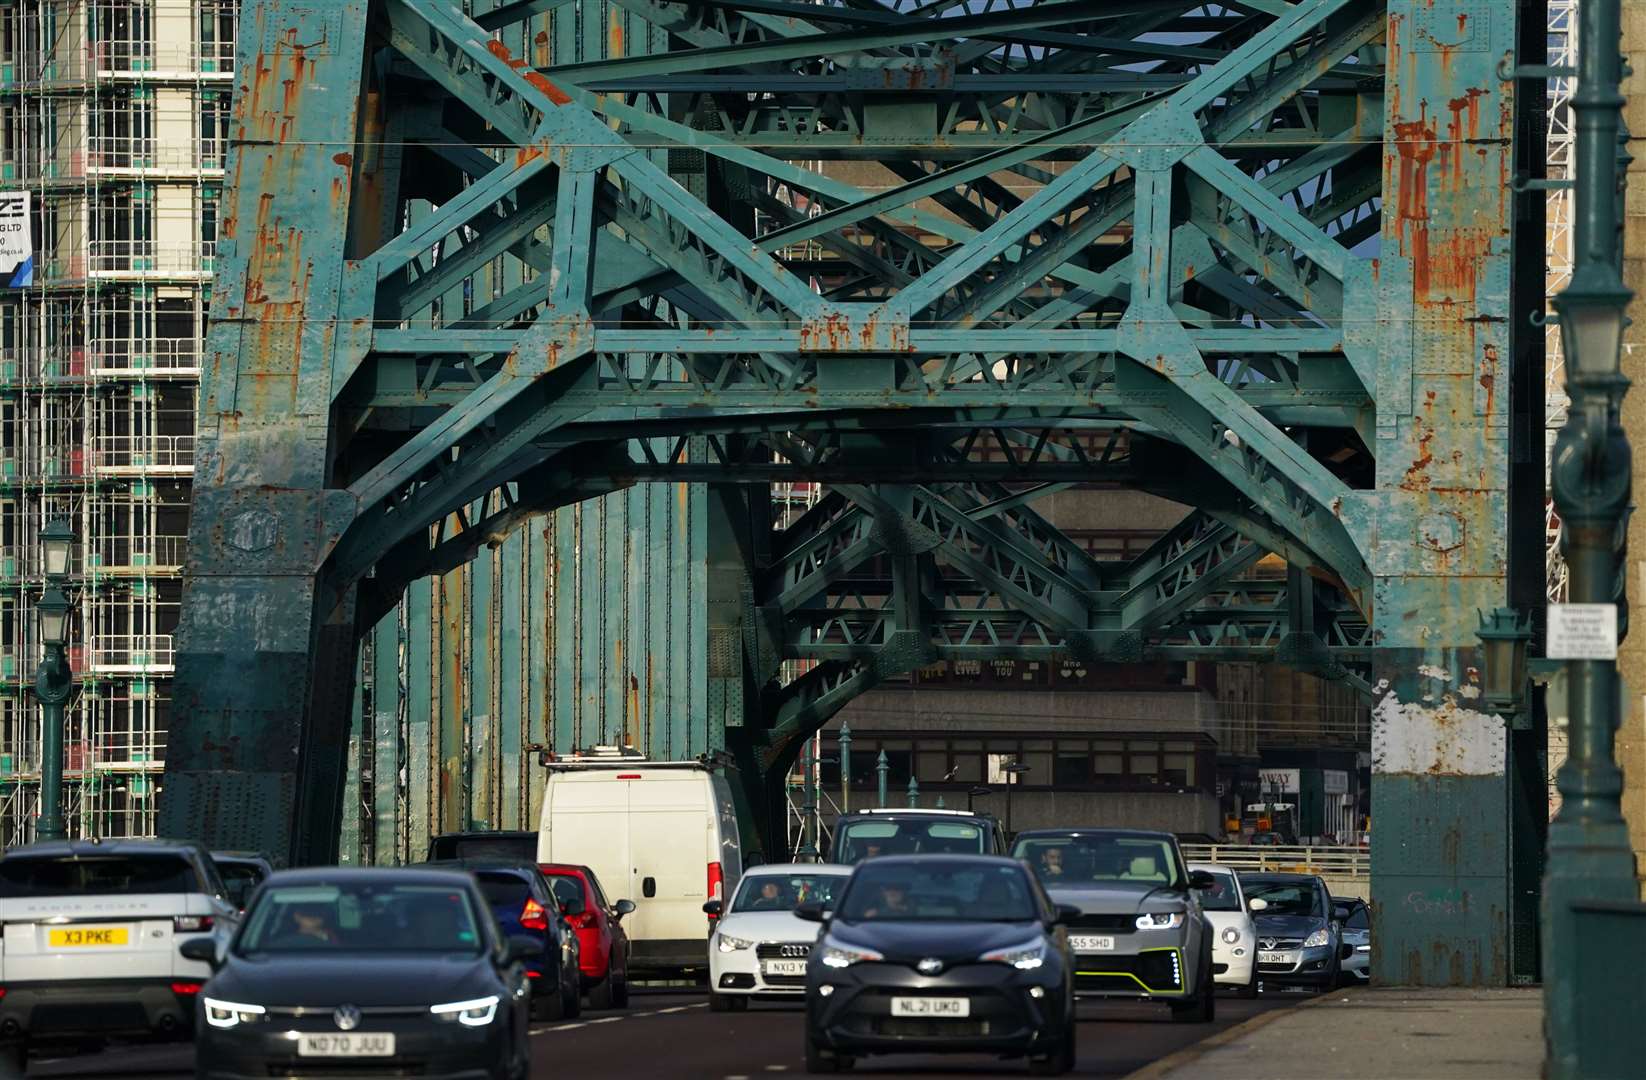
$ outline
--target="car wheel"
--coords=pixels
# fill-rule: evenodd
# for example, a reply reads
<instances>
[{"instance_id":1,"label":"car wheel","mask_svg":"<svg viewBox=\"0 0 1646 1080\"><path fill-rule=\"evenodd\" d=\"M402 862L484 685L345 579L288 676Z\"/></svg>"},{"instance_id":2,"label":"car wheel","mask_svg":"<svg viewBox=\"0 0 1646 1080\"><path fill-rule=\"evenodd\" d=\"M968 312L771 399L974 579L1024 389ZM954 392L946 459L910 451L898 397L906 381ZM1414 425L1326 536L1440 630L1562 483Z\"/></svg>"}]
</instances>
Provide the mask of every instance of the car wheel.
<instances>
[{"instance_id":1,"label":"car wheel","mask_svg":"<svg viewBox=\"0 0 1646 1080\"><path fill-rule=\"evenodd\" d=\"M613 1006L617 1008L625 1008L629 1005L630 991L626 963L618 970L614 976L615 981L613 985L612 996Z\"/></svg>"},{"instance_id":2,"label":"car wheel","mask_svg":"<svg viewBox=\"0 0 1646 1080\"><path fill-rule=\"evenodd\" d=\"M854 1062L852 1058L824 1049L808 1039L806 1053L806 1071L811 1074L832 1074L849 1070Z\"/></svg>"},{"instance_id":3,"label":"car wheel","mask_svg":"<svg viewBox=\"0 0 1646 1080\"><path fill-rule=\"evenodd\" d=\"M588 1002L590 1007L594 1009L611 1009L614 1005L614 994L613 985L617 974L614 969L608 968L608 974L588 990Z\"/></svg>"},{"instance_id":4,"label":"car wheel","mask_svg":"<svg viewBox=\"0 0 1646 1080\"><path fill-rule=\"evenodd\" d=\"M563 1015L568 1019L574 1019L581 1015L581 995L577 984L575 980L562 987L561 991L563 1002Z\"/></svg>"},{"instance_id":5,"label":"car wheel","mask_svg":"<svg viewBox=\"0 0 1646 1080\"><path fill-rule=\"evenodd\" d=\"M27 1039L18 1040L0 1045L0 1066L5 1066L16 1075L21 1076L26 1074L29 1052Z\"/></svg>"},{"instance_id":6,"label":"car wheel","mask_svg":"<svg viewBox=\"0 0 1646 1080\"><path fill-rule=\"evenodd\" d=\"M1211 974L1209 961L1203 959L1200 969L1196 996L1186 1002L1172 1002L1171 1007L1173 1020L1186 1023L1209 1023L1215 1018L1215 986Z\"/></svg>"},{"instance_id":7,"label":"car wheel","mask_svg":"<svg viewBox=\"0 0 1646 1080\"><path fill-rule=\"evenodd\" d=\"M1035 1075L1063 1075L1075 1068L1077 1055L1076 1044L1076 1027L1072 1016L1066 1023L1064 1035L1058 1050L1042 1057L1030 1058L1030 1072Z\"/></svg>"},{"instance_id":8,"label":"car wheel","mask_svg":"<svg viewBox=\"0 0 1646 1080\"><path fill-rule=\"evenodd\" d=\"M1251 977L1246 985L1236 988L1236 995L1243 999L1253 999L1257 997L1259 992L1259 984L1255 962L1254 964Z\"/></svg>"},{"instance_id":9,"label":"car wheel","mask_svg":"<svg viewBox=\"0 0 1646 1080\"><path fill-rule=\"evenodd\" d=\"M564 1018L566 1012L564 996L557 987L554 993L544 993L540 995L534 991L530 1004L530 1016L533 1021L558 1021Z\"/></svg>"}]
</instances>

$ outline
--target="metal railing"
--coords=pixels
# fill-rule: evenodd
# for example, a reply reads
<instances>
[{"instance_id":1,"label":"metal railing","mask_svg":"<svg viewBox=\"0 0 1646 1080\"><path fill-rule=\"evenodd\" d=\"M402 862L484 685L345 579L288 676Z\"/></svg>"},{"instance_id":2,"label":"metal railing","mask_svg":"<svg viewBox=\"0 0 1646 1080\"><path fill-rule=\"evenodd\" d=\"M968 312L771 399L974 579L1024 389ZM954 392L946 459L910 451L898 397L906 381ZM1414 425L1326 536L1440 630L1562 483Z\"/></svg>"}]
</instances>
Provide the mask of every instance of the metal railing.
<instances>
[{"instance_id":1,"label":"metal railing","mask_svg":"<svg viewBox=\"0 0 1646 1080\"><path fill-rule=\"evenodd\" d=\"M127 671L131 672L169 670L175 665L175 641L172 635L118 635L97 634L87 649L89 665L92 671Z\"/></svg>"},{"instance_id":2,"label":"metal railing","mask_svg":"<svg viewBox=\"0 0 1646 1080\"><path fill-rule=\"evenodd\" d=\"M148 338L106 345L93 349L90 354L93 367L98 373L139 371L181 371L199 368L202 343L195 337L179 338Z\"/></svg>"},{"instance_id":3,"label":"metal railing","mask_svg":"<svg viewBox=\"0 0 1646 1080\"><path fill-rule=\"evenodd\" d=\"M1370 855L1367 849L1358 847L1328 846L1191 845L1181 845L1184 856L1189 862L1221 864L1238 871L1313 874L1330 879L1370 881Z\"/></svg>"},{"instance_id":4,"label":"metal railing","mask_svg":"<svg viewBox=\"0 0 1646 1080\"><path fill-rule=\"evenodd\" d=\"M95 437L92 442L92 463L95 470L138 473L158 472L183 473L193 469L195 440L193 435L166 436L156 435L110 435Z\"/></svg>"}]
</instances>

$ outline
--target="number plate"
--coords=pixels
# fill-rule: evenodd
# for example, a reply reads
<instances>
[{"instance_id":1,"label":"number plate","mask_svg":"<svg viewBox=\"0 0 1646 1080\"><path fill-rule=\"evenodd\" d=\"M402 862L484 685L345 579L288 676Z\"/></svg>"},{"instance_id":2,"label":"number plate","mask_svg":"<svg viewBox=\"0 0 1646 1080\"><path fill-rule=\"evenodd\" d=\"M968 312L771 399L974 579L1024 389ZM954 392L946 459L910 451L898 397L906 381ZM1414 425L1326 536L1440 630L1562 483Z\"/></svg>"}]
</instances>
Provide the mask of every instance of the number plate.
<instances>
[{"instance_id":1,"label":"number plate","mask_svg":"<svg viewBox=\"0 0 1646 1080\"><path fill-rule=\"evenodd\" d=\"M331 1057L340 1058L383 1057L392 1056L395 1052L395 1035L391 1033L373 1034L372 1033L342 1033L300 1034L297 1053L302 1057Z\"/></svg>"},{"instance_id":2,"label":"number plate","mask_svg":"<svg viewBox=\"0 0 1646 1080\"><path fill-rule=\"evenodd\" d=\"M1295 964L1297 960L1297 954L1290 952L1260 952L1258 957L1259 963L1268 964L1291 965Z\"/></svg>"},{"instance_id":3,"label":"number plate","mask_svg":"<svg viewBox=\"0 0 1646 1080\"><path fill-rule=\"evenodd\" d=\"M1070 947L1077 952L1104 952L1115 951L1115 941L1113 936L1072 935L1068 939Z\"/></svg>"},{"instance_id":4,"label":"number plate","mask_svg":"<svg viewBox=\"0 0 1646 1080\"><path fill-rule=\"evenodd\" d=\"M965 997L953 998L925 997L893 997L891 1001L891 1015L895 1017L950 1018L964 1018L970 1015L970 999Z\"/></svg>"},{"instance_id":5,"label":"number plate","mask_svg":"<svg viewBox=\"0 0 1646 1080\"><path fill-rule=\"evenodd\" d=\"M763 967L765 974L769 976L801 976L806 973L807 961L797 959L765 960Z\"/></svg>"},{"instance_id":6,"label":"number plate","mask_svg":"<svg viewBox=\"0 0 1646 1080\"><path fill-rule=\"evenodd\" d=\"M91 926L49 929L48 940L49 946L55 948L97 946L122 946L128 944L128 927Z\"/></svg>"}]
</instances>

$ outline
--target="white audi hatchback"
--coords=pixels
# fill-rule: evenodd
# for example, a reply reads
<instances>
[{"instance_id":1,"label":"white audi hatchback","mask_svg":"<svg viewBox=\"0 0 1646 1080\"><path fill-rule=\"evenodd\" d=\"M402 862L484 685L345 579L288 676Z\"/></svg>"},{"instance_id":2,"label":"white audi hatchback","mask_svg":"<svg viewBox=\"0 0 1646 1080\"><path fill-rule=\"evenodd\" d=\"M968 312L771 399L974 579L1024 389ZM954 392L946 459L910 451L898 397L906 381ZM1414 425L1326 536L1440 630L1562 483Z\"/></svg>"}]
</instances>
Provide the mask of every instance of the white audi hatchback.
<instances>
[{"instance_id":1,"label":"white audi hatchback","mask_svg":"<svg viewBox=\"0 0 1646 1080\"><path fill-rule=\"evenodd\" d=\"M808 957L820 925L794 917L794 909L805 902L831 907L834 894L850 875L852 867L823 864L781 864L746 869L731 902L723 911L720 901L709 901L703 909L718 922L709 940L711 1009L719 1012L745 1008L752 997L794 998L804 995Z\"/></svg>"}]
</instances>

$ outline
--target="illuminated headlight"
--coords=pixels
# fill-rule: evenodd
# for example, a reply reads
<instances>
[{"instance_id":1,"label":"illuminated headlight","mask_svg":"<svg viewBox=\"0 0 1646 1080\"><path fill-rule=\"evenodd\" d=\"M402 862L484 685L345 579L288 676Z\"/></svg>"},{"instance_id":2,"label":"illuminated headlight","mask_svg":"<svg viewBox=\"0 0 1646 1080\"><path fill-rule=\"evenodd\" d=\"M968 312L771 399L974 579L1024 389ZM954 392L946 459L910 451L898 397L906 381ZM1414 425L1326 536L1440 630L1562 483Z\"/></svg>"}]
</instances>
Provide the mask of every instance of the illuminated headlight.
<instances>
[{"instance_id":1,"label":"illuminated headlight","mask_svg":"<svg viewBox=\"0 0 1646 1080\"><path fill-rule=\"evenodd\" d=\"M474 1027L488 1026L495 1018L499 1001L497 995L474 999L431 1006L430 1011L437 1020L445 1022L457 1021L465 1026Z\"/></svg>"},{"instance_id":2,"label":"illuminated headlight","mask_svg":"<svg viewBox=\"0 0 1646 1080\"><path fill-rule=\"evenodd\" d=\"M1242 935L1237 927L1226 927L1221 934L1221 938L1225 943L1233 945L1240 941Z\"/></svg>"},{"instance_id":3,"label":"illuminated headlight","mask_svg":"<svg viewBox=\"0 0 1646 1080\"><path fill-rule=\"evenodd\" d=\"M1170 913L1147 913L1137 916L1136 927L1141 930L1155 930L1174 929L1182 926L1184 921L1184 912L1172 912Z\"/></svg>"},{"instance_id":4,"label":"illuminated headlight","mask_svg":"<svg viewBox=\"0 0 1646 1080\"><path fill-rule=\"evenodd\" d=\"M1310 934L1303 943L1303 947L1308 948L1328 946L1329 942L1329 933L1327 929L1322 928Z\"/></svg>"},{"instance_id":5,"label":"illuminated headlight","mask_svg":"<svg viewBox=\"0 0 1646 1080\"><path fill-rule=\"evenodd\" d=\"M1369 953L1370 949L1370 945L1360 945L1356 946L1356 952L1365 952Z\"/></svg>"},{"instance_id":6,"label":"illuminated headlight","mask_svg":"<svg viewBox=\"0 0 1646 1080\"><path fill-rule=\"evenodd\" d=\"M238 1003L205 997L202 999L207 1023L214 1028L227 1029L233 1028L242 1023L254 1023L260 1021L266 1013L265 1007L253 1004Z\"/></svg>"},{"instance_id":7,"label":"illuminated headlight","mask_svg":"<svg viewBox=\"0 0 1646 1080\"><path fill-rule=\"evenodd\" d=\"M755 944L751 941L739 938L722 933L717 935L718 949L721 953L727 953L749 949Z\"/></svg>"},{"instance_id":8,"label":"illuminated headlight","mask_svg":"<svg viewBox=\"0 0 1646 1080\"><path fill-rule=\"evenodd\" d=\"M873 950L859 947L847 947L835 945L824 945L819 956L824 965L834 968L847 968L856 963L868 961L878 961L884 959L883 955Z\"/></svg>"},{"instance_id":9,"label":"illuminated headlight","mask_svg":"<svg viewBox=\"0 0 1646 1080\"><path fill-rule=\"evenodd\" d=\"M979 957L980 962L992 962L1008 964L1020 970L1035 970L1045 963L1045 948L1043 940L1036 940L1024 944L991 951Z\"/></svg>"}]
</instances>

